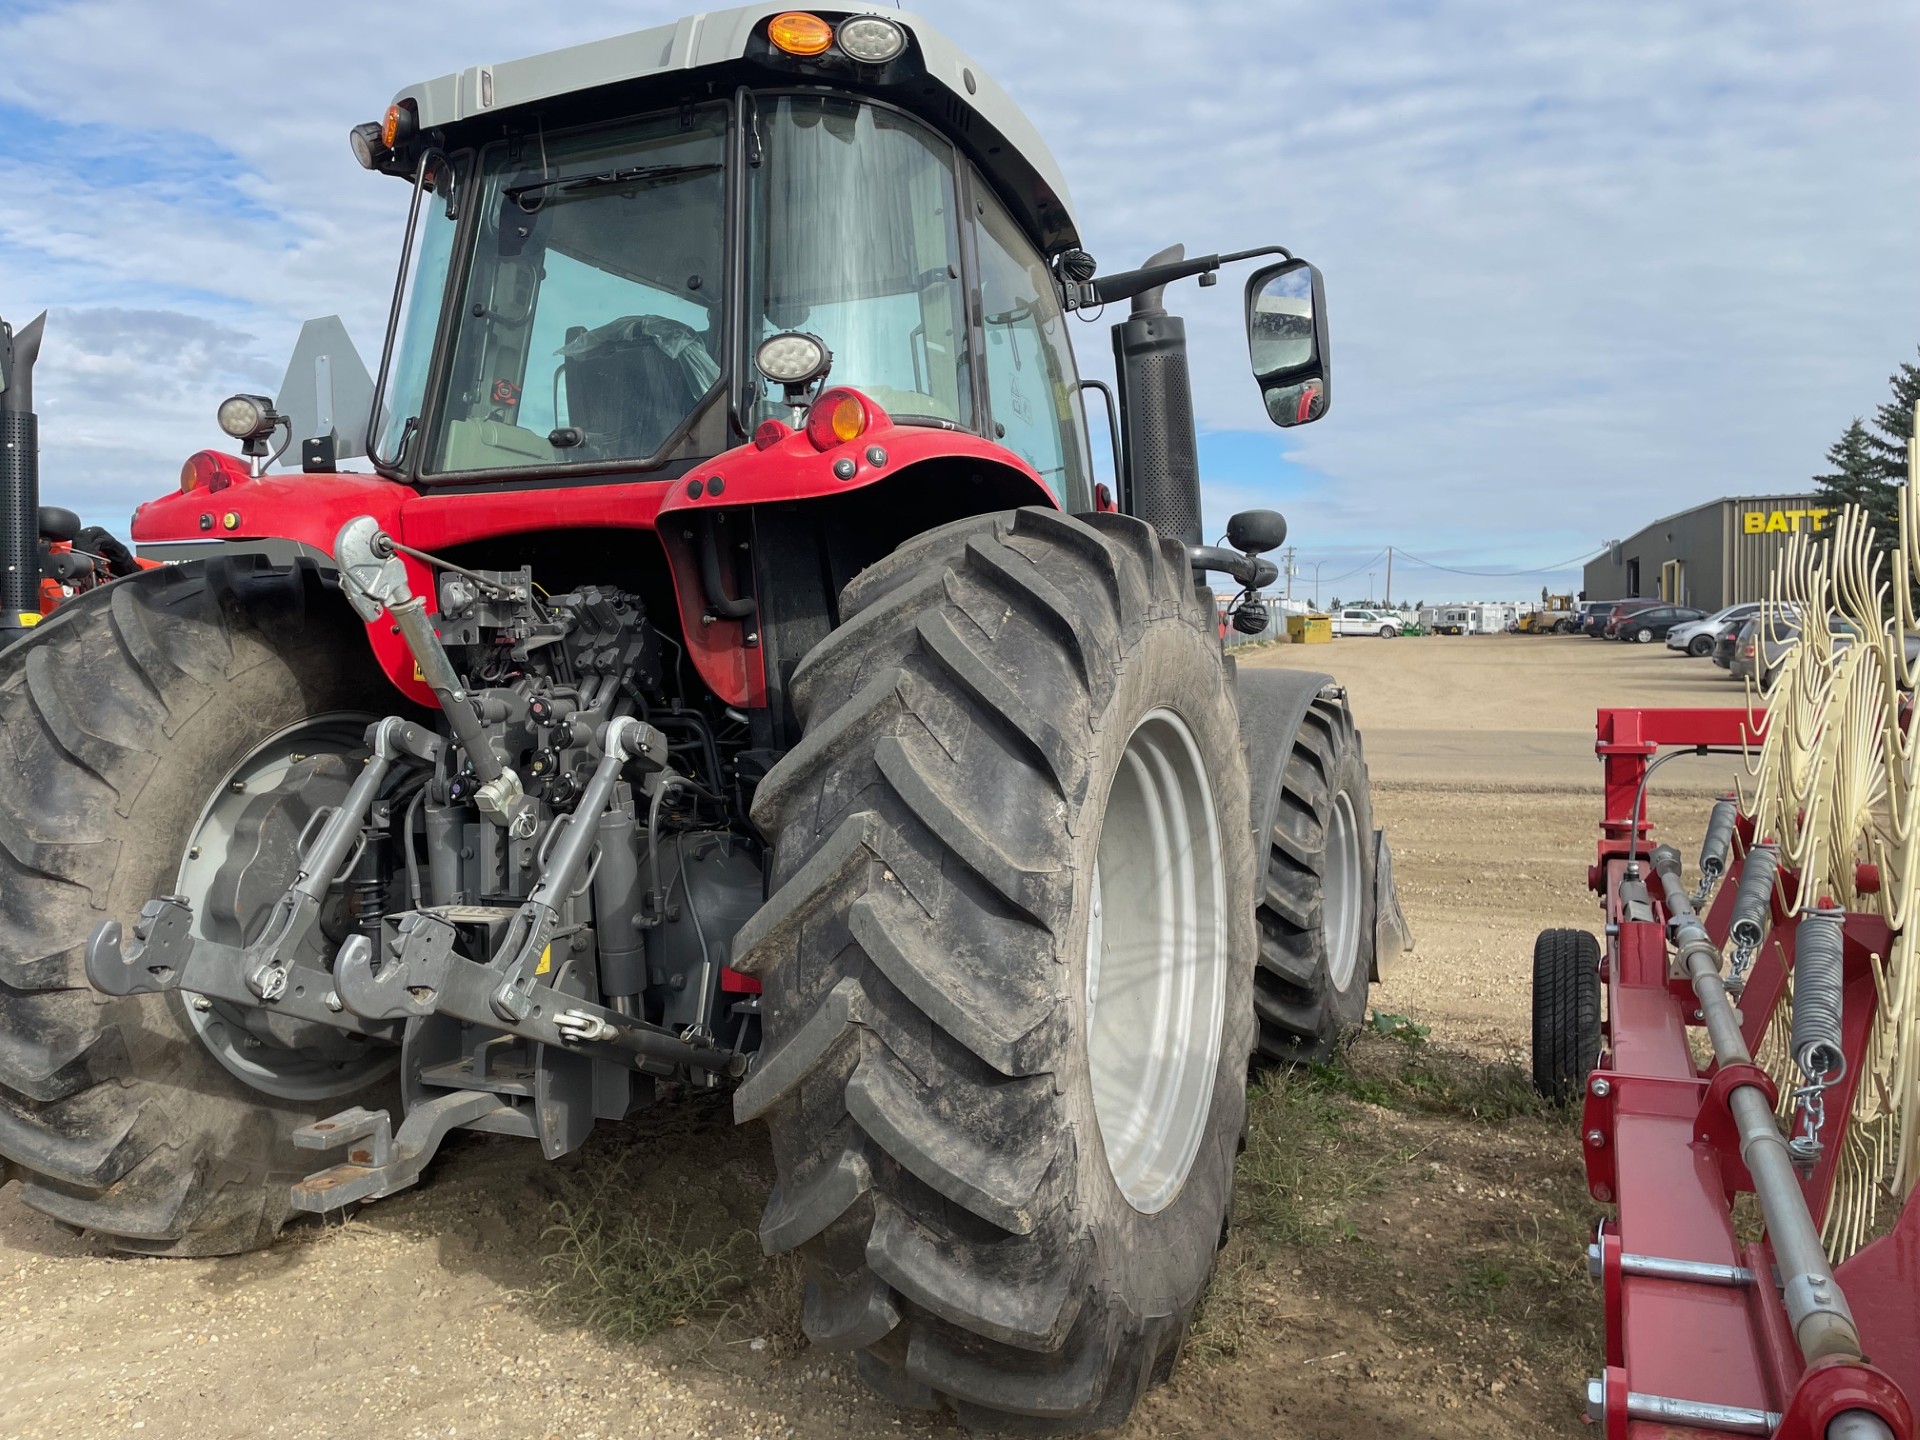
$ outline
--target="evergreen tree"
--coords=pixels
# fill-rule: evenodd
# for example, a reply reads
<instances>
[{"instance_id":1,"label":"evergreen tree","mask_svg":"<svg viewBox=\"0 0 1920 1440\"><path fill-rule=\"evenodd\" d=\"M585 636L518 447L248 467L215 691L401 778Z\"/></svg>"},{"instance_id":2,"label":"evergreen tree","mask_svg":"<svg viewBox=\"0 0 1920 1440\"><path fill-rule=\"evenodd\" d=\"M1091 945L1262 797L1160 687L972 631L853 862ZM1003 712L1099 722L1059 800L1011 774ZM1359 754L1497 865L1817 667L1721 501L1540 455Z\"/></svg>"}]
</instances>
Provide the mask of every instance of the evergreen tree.
<instances>
[{"instance_id":1,"label":"evergreen tree","mask_svg":"<svg viewBox=\"0 0 1920 1440\"><path fill-rule=\"evenodd\" d=\"M1818 493L1836 507L1853 504L1863 510L1875 530L1878 549L1892 549L1897 537L1897 491L1884 477L1884 467L1874 448L1875 438L1858 416L1826 453L1833 472L1813 477Z\"/></svg>"},{"instance_id":2,"label":"evergreen tree","mask_svg":"<svg viewBox=\"0 0 1920 1440\"><path fill-rule=\"evenodd\" d=\"M1876 476L1885 486L1905 484L1908 477L1908 443L1914 424L1914 405L1920 398L1920 365L1904 361L1889 380L1893 396L1876 410L1872 430L1865 438Z\"/></svg>"}]
</instances>

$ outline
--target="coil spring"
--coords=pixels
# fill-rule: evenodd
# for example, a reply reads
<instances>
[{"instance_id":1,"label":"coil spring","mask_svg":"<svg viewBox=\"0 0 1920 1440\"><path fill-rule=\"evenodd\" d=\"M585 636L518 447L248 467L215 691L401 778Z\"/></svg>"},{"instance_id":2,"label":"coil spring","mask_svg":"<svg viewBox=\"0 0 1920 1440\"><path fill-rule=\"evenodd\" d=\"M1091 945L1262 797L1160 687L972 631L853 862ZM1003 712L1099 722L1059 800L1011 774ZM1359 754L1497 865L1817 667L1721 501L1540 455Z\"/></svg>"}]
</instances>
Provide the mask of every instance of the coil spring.
<instances>
[{"instance_id":1,"label":"coil spring","mask_svg":"<svg viewBox=\"0 0 1920 1440\"><path fill-rule=\"evenodd\" d=\"M1715 803L1706 830L1700 854L1699 867L1704 884L1710 884L1725 875L1737 814L1737 802L1731 798L1722 798Z\"/></svg>"},{"instance_id":2,"label":"coil spring","mask_svg":"<svg viewBox=\"0 0 1920 1440\"><path fill-rule=\"evenodd\" d=\"M1756 950L1764 938L1770 921L1774 883L1778 868L1778 846L1773 841L1754 845L1748 854L1737 891L1727 938L1735 947L1748 951Z\"/></svg>"},{"instance_id":3,"label":"coil spring","mask_svg":"<svg viewBox=\"0 0 1920 1440\"><path fill-rule=\"evenodd\" d=\"M390 838L384 831L370 832L365 837L365 844L347 882L347 910L355 930L378 944L381 938L383 920L389 909L389 859L391 852Z\"/></svg>"},{"instance_id":4,"label":"coil spring","mask_svg":"<svg viewBox=\"0 0 1920 1440\"><path fill-rule=\"evenodd\" d=\"M1791 1050L1797 1065L1809 1082L1843 1068L1845 1061L1842 1039L1843 995L1843 910L1822 908L1801 915L1794 946Z\"/></svg>"}]
</instances>

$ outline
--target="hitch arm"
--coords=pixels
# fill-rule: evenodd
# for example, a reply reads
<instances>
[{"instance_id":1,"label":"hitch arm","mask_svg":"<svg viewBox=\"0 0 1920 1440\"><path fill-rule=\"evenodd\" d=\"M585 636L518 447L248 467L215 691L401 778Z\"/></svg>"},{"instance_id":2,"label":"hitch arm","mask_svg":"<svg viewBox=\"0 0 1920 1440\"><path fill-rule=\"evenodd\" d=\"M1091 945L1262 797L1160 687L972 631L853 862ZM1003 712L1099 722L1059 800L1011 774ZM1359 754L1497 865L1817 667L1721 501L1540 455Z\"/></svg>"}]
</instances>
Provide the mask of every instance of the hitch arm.
<instances>
[{"instance_id":1,"label":"hitch arm","mask_svg":"<svg viewBox=\"0 0 1920 1440\"><path fill-rule=\"evenodd\" d=\"M664 768L668 753L665 735L631 716L619 716L608 722L600 739L602 755L574 811L554 843L542 875L522 907L490 967L503 971L491 1003L497 1019L522 1022L528 1016L534 970L560 924L560 915L598 836L598 821L607 808L628 759L647 759L655 769Z\"/></svg>"},{"instance_id":2,"label":"hitch arm","mask_svg":"<svg viewBox=\"0 0 1920 1440\"><path fill-rule=\"evenodd\" d=\"M275 904L261 937L246 948L243 966L246 983L259 1000L278 1001L286 991L293 955L317 924L322 901L357 843L373 801L396 761L404 757L428 763L437 757L442 743L437 735L399 717L389 717L370 728L372 754L339 807L328 818L312 848L302 858L296 878Z\"/></svg>"},{"instance_id":3,"label":"hitch arm","mask_svg":"<svg viewBox=\"0 0 1920 1440\"><path fill-rule=\"evenodd\" d=\"M147 902L134 926L132 947L122 953L123 928L118 920L100 921L85 944L84 963L88 981L95 989L112 996L159 993L175 989L249 1008L263 1003L243 978L245 953L239 948L192 936L192 908L180 897L163 897ZM399 1028L393 1024L369 1021L342 1009L331 974L296 962L286 968L286 986L272 1008L289 1016L372 1038L395 1039Z\"/></svg>"}]
</instances>

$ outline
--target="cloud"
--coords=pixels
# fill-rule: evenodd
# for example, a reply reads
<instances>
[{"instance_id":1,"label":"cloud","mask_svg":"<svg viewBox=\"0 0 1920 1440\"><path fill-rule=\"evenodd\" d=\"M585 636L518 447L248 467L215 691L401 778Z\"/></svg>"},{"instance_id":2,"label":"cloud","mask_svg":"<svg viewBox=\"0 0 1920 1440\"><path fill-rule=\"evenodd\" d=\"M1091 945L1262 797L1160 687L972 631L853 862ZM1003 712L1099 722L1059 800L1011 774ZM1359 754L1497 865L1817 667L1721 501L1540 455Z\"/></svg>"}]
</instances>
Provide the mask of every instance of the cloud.
<instances>
[{"instance_id":1,"label":"cloud","mask_svg":"<svg viewBox=\"0 0 1920 1440\"><path fill-rule=\"evenodd\" d=\"M1211 524L1245 502L1282 507L1304 552L1362 560L1390 542L1468 570L1544 564L1717 494L1800 489L1846 421L1882 399L1886 374L1920 342L1920 278L1908 256L1920 229L1919 11L1898 2L1800 6L1780 0L1472 0L1096 5L1084 0L1028 8L1013 26L1003 4L954 0L936 18L1029 112L1069 176L1087 244L1111 273L1178 239L1194 253L1279 242L1315 259L1327 273L1336 403L1322 423L1281 434L1267 427L1246 371L1234 272L1214 291L1178 286L1168 299L1188 319ZM0 21L0 102L0 306L198 314L274 373L305 317L338 311L369 353L383 323L406 191L353 166L344 134L405 82L673 19L678 8L594 0L553 12L495 0L377 8L367 0L267 12L229 0L54 0ZM166 374L164 354L132 349L108 387L60 392L54 336L42 389L65 427L131 391L146 420L118 451L73 445L74 480L121 512L172 474L183 451L214 439L206 419L239 358ZM1088 374L1111 370L1101 324L1075 332ZM182 412L169 422L149 405L174 394Z\"/></svg>"}]
</instances>

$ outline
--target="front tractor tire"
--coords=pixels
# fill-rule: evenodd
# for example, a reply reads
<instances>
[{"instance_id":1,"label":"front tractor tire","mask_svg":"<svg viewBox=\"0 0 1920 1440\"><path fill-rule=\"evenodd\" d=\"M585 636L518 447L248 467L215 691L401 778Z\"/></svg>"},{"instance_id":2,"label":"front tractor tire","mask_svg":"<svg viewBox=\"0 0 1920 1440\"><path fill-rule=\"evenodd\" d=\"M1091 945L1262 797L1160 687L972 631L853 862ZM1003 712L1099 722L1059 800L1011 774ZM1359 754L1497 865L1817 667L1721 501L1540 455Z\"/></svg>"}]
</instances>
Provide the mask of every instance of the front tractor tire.
<instances>
[{"instance_id":1,"label":"front tractor tire","mask_svg":"<svg viewBox=\"0 0 1920 1440\"><path fill-rule=\"evenodd\" d=\"M1197 599L1185 552L1134 519L1025 510L963 521L918 538L854 580L842 597L843 624L804 660L792 687L806 736L761 785L753 813L775 844L774 897L738 937L739 964L763 979L766 1046L736 1099L739 1117L767 1119L779 1174L760 1232L768 1253L799 1251L807 1272L803 1325L814 1345L855 1351L867 1382L902 1405L953 1408L967 1424L1064 1434L1119 1424L1149 1384L1168 1375L1224 1237L1252 1043L1253 875L1245 762L1210 609Z\"/></svg>"},{"instance_id":2,"label":"front tractor tire","mask_svg":"<svg viewBox=\"0 0 1920 1440\"><path fill-rule=\"evenodd\" d=\"M208 1004L193 1012L181 992L110 999L90 989L83 971L83 944L100 919L131 920L150 897L170 893L194 871L184 860L222 794L243 799L275 737L311 734L336 753L290 759L325 794L342 793L353 722L394 705L345 606L306 569L278 573L191 565L146 572L76 598L0 655L0 1058L0 1179L17 1178L28 1206L132 1252L179 1255L226 1255L267 1243L289 1214L289 1185L315 1167L288 1139L292 1129L379 1092L380 1058L318 1058L261 1041ZM277 847L291 847L312 793L295 798L293 818L251 816L214 827L237 855L224 874L229 899L256 891ZM237 1073L251 1065L256 1080L306 1100L271 1096ZM236 849L245 843L268 863L251 873Z\"/></svg>"},{"instance_id":3,"label":"front tractor tire","mask_svg":"<svg viewBox=\"0 0 1920 1440\"><path fill-rule=\"evenodd\" d=\"M1262 1064L1318 1062L1330 1060L1364 1021L1370 984L1377 968L1379 882L1369 780L1360 738L1343 696L1321 692L1307 704L1271 777L1256 759L1257 791L1264 797L1264 869L1258 907L1259 957L1253 1000L1259 1020L1257 1050ZM1266 719L1259 696L1243 694L1243 713L1257 725Z\"/></svg>"}]
</instances>

